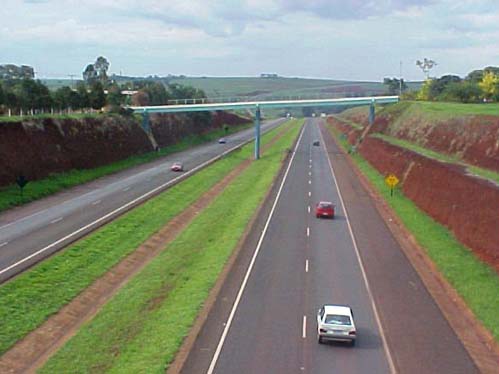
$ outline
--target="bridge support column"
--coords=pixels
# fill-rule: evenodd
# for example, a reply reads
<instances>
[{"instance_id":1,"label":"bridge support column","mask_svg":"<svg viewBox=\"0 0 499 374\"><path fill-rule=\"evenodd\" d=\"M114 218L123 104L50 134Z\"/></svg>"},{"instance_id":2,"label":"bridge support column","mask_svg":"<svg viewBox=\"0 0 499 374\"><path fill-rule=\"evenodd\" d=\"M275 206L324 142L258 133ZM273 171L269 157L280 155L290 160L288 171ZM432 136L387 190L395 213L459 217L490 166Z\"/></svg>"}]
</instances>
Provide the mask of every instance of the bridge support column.
<instances>
[{"instance_id":1,"label":"bridge support column","mask_svg":"<svg viewBox=\"0 0 499 374\"><path fill-rule=\"evenodd\" d=\"M374 123L375 119L375 104L373 100L370 105L369 112L369 125L372 125Z\"/></svg>"},{"instance_id":2,"label":"bridge support column","mask_svg":"<svg viewBox=\"0 0 499 374\"><path fill-rule=\"evenodd\" d=\"M260 121L261 117L260 108L257 104L255 114L255 160L258 160L260 157Z\"/></svg>"},{"instance_id":3,"label":"bridge support column","mask_svg":"<svg viewBox=\"0 0 499 374\"><path fill-rule=\"evenodd\" d=\"M144 111L142 114L142 126L145 132L148 133L150 132L150 128L149 115L147 111Z\"/></svg>"}]
</instances>

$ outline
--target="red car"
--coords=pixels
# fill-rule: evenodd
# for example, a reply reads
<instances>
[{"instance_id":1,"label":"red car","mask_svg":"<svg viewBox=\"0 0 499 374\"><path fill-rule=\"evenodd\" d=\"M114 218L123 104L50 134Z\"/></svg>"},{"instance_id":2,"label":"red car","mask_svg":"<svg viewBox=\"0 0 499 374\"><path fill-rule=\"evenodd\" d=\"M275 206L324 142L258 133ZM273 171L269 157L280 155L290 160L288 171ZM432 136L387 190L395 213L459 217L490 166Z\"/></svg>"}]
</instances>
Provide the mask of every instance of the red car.
<instances>
[{"instance_id":1,"label":"red car","mask_svg":"<svg viewBox=\"0 0 499 374\"><path fill-rule=\"evenodd\" d=\"M183 166L180 162L176 162L171 166L171 170L177 172L183 171Z\"/></svg>"},{"instance_id":2,"label":"red car","mask_svg":"<svg viewBox=\"0 0 499 374\"><path fill-rule=\"evenodd\" d=\"M319 218L334 218L335 210L334 211L335 206L330 202L320 201L316 206L316 217Z\"/></svg>"}]
</instances>

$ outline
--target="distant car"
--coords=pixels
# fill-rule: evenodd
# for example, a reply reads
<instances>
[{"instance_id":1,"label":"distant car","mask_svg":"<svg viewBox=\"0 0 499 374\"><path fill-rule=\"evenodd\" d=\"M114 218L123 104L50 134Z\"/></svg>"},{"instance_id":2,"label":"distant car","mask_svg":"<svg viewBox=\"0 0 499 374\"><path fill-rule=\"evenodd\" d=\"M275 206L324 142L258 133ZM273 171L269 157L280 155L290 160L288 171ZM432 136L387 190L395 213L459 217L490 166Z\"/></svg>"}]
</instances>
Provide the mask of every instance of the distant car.
<instances>
[{"instance_id":1,"label":"distant car","mask_svg":"<svg viewBox=\"0 0 499 374\"><path fill-rule=\"evenodd\" d=\"M316 206L316 217L319 218L334 218L335 214L335 206L330 202L324 201L320 201Z\"/></svg>"},{"instance_id":2,"label":"distant car","mask_svg":"<svg viewBox=\"0 0 499 374\"><path fill-rule=\"evenodd\" d=\"M220 138L218 141L219 144L226 144L227 141L226 138Z\"/></svg>"},{"instance_id":3,"label":"distant car","mask_svg":"<svg viewBox=\"0 0 499 374\"><path fill-rule=\"evenodd\" d=\"M340 305L324 305L318 310L317 319L317 335L318 343L321 344L325 341L341 341L348 342L353 346L355 343L357 337L356 328L354 322L354 317L352 309L348 306Z\"/></svg>"},{"instance_id":4,"label":"distant car","mask_svg":"<svg viewBox=\"0 0 499 374\"><path fill-rule=\"evenodd\" d=\"M179 162L176 162L172 164L171 169L173 171L178 172L183 171L183 164Z\"/></svg>"},{"instance_id":5,"label":"distant car","mask_svg":"<svg viewBox=\"0 0 499 374\"><path fill-rule=\"evenodd\" d=\"M315 140L313 143L314 146L319 146L320 144L319 140Z\"/></svg>"}]
</instances>

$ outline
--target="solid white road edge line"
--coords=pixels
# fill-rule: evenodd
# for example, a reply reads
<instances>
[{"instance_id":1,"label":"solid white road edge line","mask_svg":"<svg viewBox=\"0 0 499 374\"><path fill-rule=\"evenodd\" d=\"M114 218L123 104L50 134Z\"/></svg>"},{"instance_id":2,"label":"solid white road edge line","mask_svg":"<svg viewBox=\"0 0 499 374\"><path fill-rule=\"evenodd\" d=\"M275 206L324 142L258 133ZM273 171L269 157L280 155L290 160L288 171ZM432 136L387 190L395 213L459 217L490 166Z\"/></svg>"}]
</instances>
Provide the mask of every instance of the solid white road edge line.
<instances>
[{"instance_id":1,"label":"solid white road edge line","mask_svg":"<svg viewBox=\"0 0 499 374\"><path fill-rule=\"evenodd\" d=\"M90 228L135 204L155 193L182 179L185 179L186 177L214 161L223 157L234 150L245 145L254 140L251 137L249 140L239 144L220 154L210 159L179 176L157 187L114 210L108 213L94 221L63 237L41 249L1 270L0 271L0 275L26 262L44 252L69 239ZM15 222L23 220L21 219ZM6 225L2 227L9 226Z\"/></svg>"},{"instance_id":2,"label":"solid white road edge line","mask_svg":"<svg viewBox=\"0 0 499 374\"><path fill-rule=\"evenodd\" d=\"M396 371L391 353L387 343L386 336L385 336L377 308L371 290L357 244L350 222L346 207L342 196L328 152L326 151L326 156L338 194L342 208L344 212L350 236L351 237L355 252L366 288L373 310L376 322L379 328L384 349L390 370L391 373L396 373ZM324 145L325 143L322 133L319 128L319 133Z\"/></svg>"},{"instance_id":3,"label":"solid white road edge line","mask_svg":"<svg viewBox=\"0 0 499 374\"><path fill-rule=\"evenodd\" d=\"M275 210L292 164L296 154L296 152L302 138L306 124L303 125L303 126L292 156L285 173L267 220L261 234L248 268L237 295L227 321L220 339L208 369L207 374L212 374L223 346L239 303L254 265L262 244Z\"/></svg>"},{"instance_id":4,"label":"solid white road edge line","mask_svg":"<svg viewBox=\"0 0 499 374\"><path fill-rule=\"evenodd\" d=\"M302 333L302 338L306 338L306 330L307 318L304 314L303 318Z\"/></svg>"},{"instance_id":5,"label":"solid white road edge line","mask_svg":"<svg viewBox=\"0 0 499 374\"><path fill-rule=\"evenodd\" d=\"M44 209L13 221L1 226L0 225L0 230L18 223L20 222L41 214L49 210L51 208L46 208ZM262 135L281 125L287 121L285 120L283 121L273 121L266 127L264 131L262 128ZM244 141L226 151L228 153L235 149L239 146L242 146L254 140L254 138L250 136L249 140ZM101 190L101 187L92 191L86 193L75 198L82 198L95 192ZM69 200L63 201L60 205L68 203L75 199L71 199ZM150 181L154 178L152 177L146 180ZM159 167L154 167L151 169L156 169ZM247 133L251 134L252 130ZM243 134L242 137L246 136L246 134ZM276 124L274 123L279 122ZM271 126L276 125L273 127Z\"/></svg>"}]
</instances>

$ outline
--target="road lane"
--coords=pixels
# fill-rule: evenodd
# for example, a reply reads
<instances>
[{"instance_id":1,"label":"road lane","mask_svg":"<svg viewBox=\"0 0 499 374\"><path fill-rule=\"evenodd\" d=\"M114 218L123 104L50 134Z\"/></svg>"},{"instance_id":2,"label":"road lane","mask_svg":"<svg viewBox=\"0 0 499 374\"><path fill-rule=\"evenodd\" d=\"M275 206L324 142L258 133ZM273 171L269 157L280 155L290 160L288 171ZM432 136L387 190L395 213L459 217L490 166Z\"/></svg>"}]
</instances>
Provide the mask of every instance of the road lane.
<instances>
[{"instance_id":1,"label":"road lane","mask_svg":"<svg viewBox=\"0 0 499 374\"><path fill-rule=\"evenodd\" d=\"M334 201L335 193L331 176L327 176L325 153L311 152L311 144L318 134L316 127L309 123L305 127L303 138L299 145L278 205L251 275L215 367L215 373L265 373L290 372L328 373L337 371L345 373L368 369L373 373L387 373L388 367L383 347L379 342L379 334L347 230L345 221L317 221L307 208L318 195ZM327 345L319 346L316 341L315 322L316 310L325 302L351 303L353 307L359 309L360 328L370 336L359 342L360 348L352 349L341 346ZM308 165L312 165L312 174L320 183L308 183ZM312 265L309 272L305 271L303 265L309 257ZM338 245L331 251L331 244L337 241ZM306 197L306 192L311 192L310 198ZM304 320L311 322L304 327Z\"/></svg>"},{"instance_id":2,"label":"road lane","mask_svg":"<svg viewBox=\"0 0 499 374\"><path fill-rule=\"evenodd\" d=\"M154 189L177 178L179 174L170 171L171 162L181 160L188 171L253 137L253 129L248 129L227 137L227 144L218 144L214 142L171 155L146 165L142 165L71 189L45 199L0 214L0 255L0 282L23 270L34 262L58 250L116 216L113 214L108 218L98 221L105 216ZM284 121L275 119L262 125L263 131L268 131ZM95 225L85 228L95 221ZM26 261L29 256L33 257Z\"/></svg>"},{"instance_id":3,"label":"road lane","mask_svg":"<svg viewBox=\"0 0 499 374\"><path fill-rule=\"evenodd\" d=\"M316 120L308 122L268 230L222 348L214 366L215 373L390 373L390 360L398 373L477 373L476 367L377 212L371 200L339 150L330 139L322 138ZM264 211L244 246L186 360L181 373L206 373L214 355L245 272L270 208L264 206ZM316 312L322 303L342 303L351 305L355 313L358 335L357 345L353 348L340 343L318 344L316 336ZM317 220L314 215L314 204L321 199L331 200L336 204L337 216L334 220ZM380 322L378 323L347 224L347 212ZM343 210L327 156L328 151L347 210ZM310 146L317 138L321 141L319 147Z\"/></svg>"}]
</instances>

